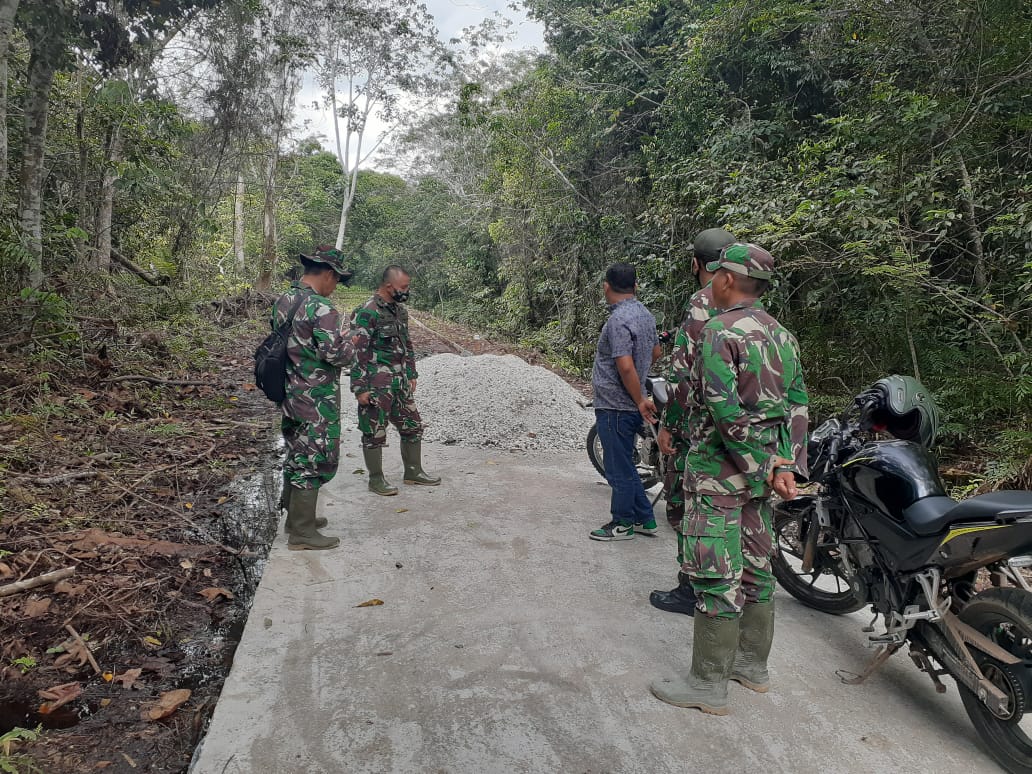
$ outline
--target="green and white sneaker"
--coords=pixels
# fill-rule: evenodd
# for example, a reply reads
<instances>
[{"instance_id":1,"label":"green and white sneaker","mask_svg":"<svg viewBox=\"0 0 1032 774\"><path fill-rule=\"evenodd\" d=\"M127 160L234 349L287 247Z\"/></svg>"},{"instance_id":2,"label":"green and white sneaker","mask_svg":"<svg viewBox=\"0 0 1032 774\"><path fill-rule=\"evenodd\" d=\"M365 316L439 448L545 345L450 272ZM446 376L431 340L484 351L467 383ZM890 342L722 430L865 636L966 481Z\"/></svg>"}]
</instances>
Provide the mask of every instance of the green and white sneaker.
<instances>
[{"instance_id":1,"label":"green and white sneaker","mask_svg":"<svg viewBox=\"0 0 1032 774\"><path fill-rule=\"evenodd\" d=\"M658 532L658 528L656 520L652 518L641 524L635 524L634 527L636 533L640 533L647 536L655 536Z\"/></svg>"},{"instance_id":2,"label":"green and white sneaker","mask_svg":"<svg viewBox=\"0 0 1032 774\"><path fill-rule=\"evenodd\" d=\"M622 524L616 521L612 521L598 529L594 530L589 533L589 537L594 540L603 541L628 540L634 538L635 532L635 528L633 524L629 525Z\"/></svg>"}]
</instances>

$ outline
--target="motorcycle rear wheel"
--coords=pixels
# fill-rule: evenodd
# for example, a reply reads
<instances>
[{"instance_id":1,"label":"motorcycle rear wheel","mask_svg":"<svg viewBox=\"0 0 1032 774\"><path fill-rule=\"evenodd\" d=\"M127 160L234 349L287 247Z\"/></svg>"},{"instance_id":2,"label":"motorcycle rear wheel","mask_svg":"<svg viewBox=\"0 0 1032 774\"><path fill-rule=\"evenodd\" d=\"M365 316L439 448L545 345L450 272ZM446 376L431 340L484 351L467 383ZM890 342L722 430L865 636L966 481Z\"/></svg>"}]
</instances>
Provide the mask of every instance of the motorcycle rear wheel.
<instances>
[{"instance_id":1,"label":"motorcycle rear wheel","mask_svg":"<svg viewBox=\"0 0 1032 774\"><path fill-rule=\"evenodd\" d=\"M661 475L655 468L642 462L643 453L647 455L646 445L649 441L639 432L636 438L636 446L634 452L633 459L643 484L644 489L649 490L661 480ZM601 476L605 477L602 445L597 433L597 426L593 425L587 434L586 447L589 459L594 467Z\"/></svg>"},{"instance_id":2,"label":"motorcycle rear wheel","mask_svg":"<svg viewBox=\"0 0 1032 774\"><path fill-rule=\"evenodd\" d=\"M971 652L984 674L1022 706L1029 715L1024 719L1006 720L997 717L965 686L958 684L964 708L990 756L1007 771L1013 774L1027 774L1032 771L1032 694L1032 669L1021 665L1008 674L1001 670L1001 663L972 647ZM1017 588L991 588L976 595L960 612L960 619L1008 651L1028 663L1032 662L1032 594Z\"/></svg>"},{"instance_id":3,"label":"motorcycle rear wheel","mask_svg":"<svg viewBox=\"0 0 1032 774\"><path fill-rule=\"evenodd\" d=\"M812 498L808 502L800 500L776 503L774 507L773 530L776 550L772 558L773 574L781 586L793 597L808 606L826 613L840 615L854 612L864 607L866 602L854 593L847 578L842 576L841 566L834 554L835 548L822 547L819 535L812 572L802 571L803 537L810 526L816 522L816 514Z\"/></svg>"}]
</instances>

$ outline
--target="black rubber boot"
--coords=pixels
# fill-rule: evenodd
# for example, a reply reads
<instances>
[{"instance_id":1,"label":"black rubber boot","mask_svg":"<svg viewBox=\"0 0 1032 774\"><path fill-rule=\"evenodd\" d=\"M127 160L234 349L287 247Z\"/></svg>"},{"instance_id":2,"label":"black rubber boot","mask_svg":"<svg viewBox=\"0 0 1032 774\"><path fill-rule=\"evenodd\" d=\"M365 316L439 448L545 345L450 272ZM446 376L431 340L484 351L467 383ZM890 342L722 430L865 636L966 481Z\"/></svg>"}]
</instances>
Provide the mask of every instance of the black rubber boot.
<instances>
[{"instance_id":1,"label":"black rubber boot","mask_svg":"<svg viewBox=\"0 0 1032 774\"><path fill-rule=\"evenodd\" d=\"M662 611L679 613L691 616L695 616L697 598L691 585L689 577L683 573L678 574L679 585L670 591L655 590L651 592L649 600L652 606Z\"/></svg>"},{"instance_id":2,"label":"black rubber boot","mask_svg":"<svg viewBox=\"0 0 1032 774\"><path fill-rule=\"evenodd\" d=\"M730 678L753 691L760 693L768 693L770 684L767 662L771 647L774 629L774 602L773 600L763 603L745 604L741 620L738 646Z\"/></svg>"},{"instance_id":3,"label":"black rubber boot","mask_svg":"<svg viewBox=\"0 0 1032 774\"><path fill-rule=\"evenodd\" d=\"M387 481L383 473L382 464L382 447L368 448L363 447L363 454L369 477L368 487L370 491L382 496L392 496L398 494L398 489Z\"/></svg>"},{"instance_id":4,"label":"black rubber boot","mask_svg":"<svg viewBox=\"0 0 1032 774\"><path fill-rule=\"evenodd\" d=\"M441 482L441 478L427 474L421 467L421 441L407 442L403 440L400 445L404 468L404 483L411 485L438 486Z\"/></svg>"},{"instance_id":5,"label":"black rubber boot","mask_svg":"<svg viewBox=\"0 0 1032 774\"><path fill-rule=\"evenodd\" d=\"M727 697L728 693L728 684L739 635L739 618L715 618L704 615L694 617L694 633L692 662L689 675L685 678L674 678L657 680L651 684L650 691L660 700L675 706L699 709L707 714L728 715Z\"/></svg>"},{"instance_id":6,"label":"black rubber boot","mask_svg":"<svg viewBox=\"0 0 1032 774\"><path fill-rule=\"evenodd\" d=\"M318 495L318 489L297 489L291 493L290 511L288 515L290 530L288 541L288 550L319 550L336 548L340 542L339 538L322 535L315 526Z\"/></svg>"}]
</instances>

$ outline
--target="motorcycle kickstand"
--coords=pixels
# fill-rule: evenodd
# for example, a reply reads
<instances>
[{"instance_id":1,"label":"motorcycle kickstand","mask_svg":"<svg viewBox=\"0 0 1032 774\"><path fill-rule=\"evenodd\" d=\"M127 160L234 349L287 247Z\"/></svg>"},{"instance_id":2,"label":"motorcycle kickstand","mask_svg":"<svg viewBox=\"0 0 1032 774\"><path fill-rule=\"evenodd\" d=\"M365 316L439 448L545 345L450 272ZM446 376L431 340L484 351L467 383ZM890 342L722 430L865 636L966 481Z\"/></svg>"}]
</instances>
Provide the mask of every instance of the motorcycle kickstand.
<instances>
[{"instance_id":1,"label":"motorcycle kickstand","mask_svg":"<svg viewBox=\"0 0 1032 774\"><path fill-rule=\"evenodd\" d=\"M947 687L939 680L939 673L930 662L926 655L919 650L912 648L909 653L912 660L919 669L927 674L934 684L936 693L943 694L947 692Z\"/></svg>"},{"instance_id":2,"label":"motorcycle kickstand","mask_svg":"<svg viewBox=\"0 0 1032 774\"><path fill-rule=\"evenodd\" d=\"M847 674L853 674L842 670L836 670L836 674L843 683L849 685L858 685L862 683L881 667L888 659L899 650L901 644L884 645L868 664L860 675L854 675L851 677L846 677Z\"/></svg>"}]
</instances>

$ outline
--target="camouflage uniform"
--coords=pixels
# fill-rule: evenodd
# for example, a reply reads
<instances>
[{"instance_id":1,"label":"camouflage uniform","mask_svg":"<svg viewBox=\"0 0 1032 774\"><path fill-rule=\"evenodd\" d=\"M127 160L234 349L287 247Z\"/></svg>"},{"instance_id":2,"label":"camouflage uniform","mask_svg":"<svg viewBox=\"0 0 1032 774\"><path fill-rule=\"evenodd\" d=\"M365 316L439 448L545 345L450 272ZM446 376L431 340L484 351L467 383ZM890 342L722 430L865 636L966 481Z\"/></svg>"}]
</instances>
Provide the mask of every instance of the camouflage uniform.
<instances>
[{"instance_id":1,"label":"camouflage uniform","mask_svg":"<svg viewBox=\"0 0 1032 774\"><path fill-rule=\"evenodd\" d=\"M365 304L357 308L352 317L353 333L358 335L357 358L351 370L351 390L356 396L368 392L370 396L368 404L358 406L358 421L363 447L367 449L382 448L387 445L387 423L395 424L403 442L419 442L422 437L423 424L411 394L410 381L418 378L408 325L408 313L405 304L385 301L376 293Z\"/></svg>"},{"instance_id":2,"label":"camouflage uniform","mask_svg":"<svg viewBox=\"0 0 1032 774\"><path fill-rule=\"evenodd\" d=\"M665 411L663 425L671 434L675 451L666 473L665 489L666 493L666 517L678 536L678 563L684 563L684 545L682 526L685 508L684 474L686 458L689 450L688 441L691 415L698 412L698 407L692 404L691 384L693 366L698 350L698 344L703 328L715 312L711 287L708 285L698 291L690 298L684 319L676 334L671 360L666 379L670 387L670 398Z\"/></svg>"},{"instance_id":3,"label":"camouflage uniform","mask_svg":"<svg viewBox=\"0 0 1032 774\"><path fill-rule=\"evenodd\" d=\"M695 403L706 408L692 424L685 476L687 510L683 528L689 544L685 562L699 601L697 607L711 617L736 618L746 602L768 602L773 594L771 513L767 480L775 455L793 460L805 474L806 407L807 399L796 339L756 302L721 311L704 327L692 385Z\"/></svg>"},{"instance_id":4,"label":"camouflage uniform","mask_svg":"<svg viewBox=\"0 0 1032 774\"><path fill-rule=\"evenodd\" d=\"M299 281L295 281L288 292L276 301L271 314L271 324L274 330L285 321L291 307L301 292L307 295L295 314L287 346L286 396L282 404L282 431L286 445L284 480L297 489L317 489L335 476L338 467L340 431L340 370L354 360L355 348L349 338L342 318L330 301Z\"/></svg>"}]
</instances>

